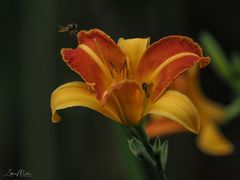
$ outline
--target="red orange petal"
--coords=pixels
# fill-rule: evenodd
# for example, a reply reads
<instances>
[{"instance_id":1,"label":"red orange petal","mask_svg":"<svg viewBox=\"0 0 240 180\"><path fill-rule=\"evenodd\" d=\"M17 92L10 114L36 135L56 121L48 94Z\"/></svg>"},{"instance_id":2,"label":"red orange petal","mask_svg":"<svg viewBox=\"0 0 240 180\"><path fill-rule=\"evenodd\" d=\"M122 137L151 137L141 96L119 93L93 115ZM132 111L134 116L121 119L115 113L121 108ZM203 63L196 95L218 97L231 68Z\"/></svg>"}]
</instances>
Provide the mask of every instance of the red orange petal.
<instances>
[{"instance_id":1,"label":"red orange petal","mask_svg":"<svg viewBox=\"0 0 240 180\"><path fill-rule=\"evenodd\" d=\"M141 114L143 110L142 93L140 86L138 85L136 81L132 80L124 80L118 83L112 84L106 93L103 98L103 103L107 102L107 104L109 100L114 101L115 101L115 107L117 107L119 111L121 119L124 124L129 126L138 124L141 118Z\"/></svg>"},{"instance_id":2,"label":"red orange petal","mask_svg":"<svg viewBox=\"0 0 240 180\"><path fill-rule=\"evenodd\" d=\"M117 72L119 72L121 67L125 62L125 55L115 42L106 34L100 30L98 29L94 29L87 31L83 30L78 33L78 43L87 45L90 48L96 53L109 68L112 68L113 65Z\"/></svg>"},{"instance_id":3,"label":"red orange petal","mask_svg":"<svg viewBox=\"0 0 240 180\"><path fill-rule=\"evenodd\" d=\"M182 36L168 36L151 45L145 52L139 63L138 72L140 82L155 83L152 89L153 93L151 98L155 101L170 84L182 73L187 70L196 63L199 62L201 67L205 67L209 62L209 58L203 57L202 50L199 45L189 38Z\"/></svg>"},{"instance_id":4,"label":"red orange petal","mask_svg":"<svg viewBox=\"0 0 240 180\"><path fill-rule=\"evenodd\" d=\"M168 119L164 117L159 117L156 119L152 119L147 123L145 127L146 133L147 133L149 137L166 136L166 135L178 133L188 131L182 125L174 121Z\"/></svg>"},{"instance_id":5,"label":"red orange petal","mask_svg":"<svg viewBox=\"0 0 240 180\"><path fill-rule=\"evenodd\" d=\"M71 69L78 73L86 82L87 84L91 85L91 86L94 90L98 99L102 99L101 98L106 89L108 85L109 79L106 74L106 67L104 70L104 66L99 66L99 65L93 57L81 48L77 47L79 48L73 49L64 48L61 50L61 54L63 59Z\"/></svg>"}]
</instances>

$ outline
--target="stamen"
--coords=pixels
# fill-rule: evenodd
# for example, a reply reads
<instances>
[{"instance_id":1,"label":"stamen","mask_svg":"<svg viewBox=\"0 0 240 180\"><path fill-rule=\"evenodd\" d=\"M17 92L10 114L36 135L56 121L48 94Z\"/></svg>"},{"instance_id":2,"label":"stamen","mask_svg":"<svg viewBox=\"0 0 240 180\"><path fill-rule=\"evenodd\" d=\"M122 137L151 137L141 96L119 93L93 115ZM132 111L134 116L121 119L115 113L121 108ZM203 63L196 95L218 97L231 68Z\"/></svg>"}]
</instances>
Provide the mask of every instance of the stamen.
<instances>
[{"instance_id":1,"label":"stamen","mask_svg":"<svg viewBox=\"0 0 240 180\"><path fill-rule=\"evenodd\" d=\"M95 92L95 88L94 88L96 84L94 83L87 83L87 88L90 93L91 93Z\"/></svg>"},{"instance_id":2,"label":"stamen","mask_svg":"<svg viewBox=\"0 0 240 180\"><path fill-rule=\"evenodd\" d=\"M123 64L120 68L120 72L122 79L127 79L128 77L127 63L126 59Z\"/></svg>"},{"instance_id":3,"label":"stamen","mask_svg":"<svg viewBox=\"0 0 240 180\"><path fill-rule=\"evenodd\" d=\"M116 80L116 72L114 64L109 60L110 61L108 61L111 66L110 72L112 76L112 78Z\"/></svg>"},{"instance_id":4,"label":"stamen","mask_svg":"<svg viewBox=\"0 0 240 180\"><path fill-rule=\"evenodd\" d=\"M126 61L125 59L124 63L120 68L120 73L121 73L123 69L127 64L126 65Z\"/></svg>"},{"instance_id":5,"label":"stamen","mask_svg":"<svg viewBox=\"0 0 240 180\"><path fill-rule=\"evenodd\" d=\"M114 80L119 81L123 79L126 79L127 77L127 64L126 59L123 64L123 66L122 64L119 70L119 74L116 70L118 70L114 67L116 66L110 61L112 60L110 60L108 61L111 67L110 70L110 72Z\"/></svg>"},{"instance_id":6,"label":"stamen","mask_svg":"<svg viewBox=\"0 0 240 180\"><path fill-rule=\"evenodd\" d=\"M114 68L115 70L115 67L113 63L109 60L108 62L109 62L113 70Z\"/></svg>"}]
</instances>

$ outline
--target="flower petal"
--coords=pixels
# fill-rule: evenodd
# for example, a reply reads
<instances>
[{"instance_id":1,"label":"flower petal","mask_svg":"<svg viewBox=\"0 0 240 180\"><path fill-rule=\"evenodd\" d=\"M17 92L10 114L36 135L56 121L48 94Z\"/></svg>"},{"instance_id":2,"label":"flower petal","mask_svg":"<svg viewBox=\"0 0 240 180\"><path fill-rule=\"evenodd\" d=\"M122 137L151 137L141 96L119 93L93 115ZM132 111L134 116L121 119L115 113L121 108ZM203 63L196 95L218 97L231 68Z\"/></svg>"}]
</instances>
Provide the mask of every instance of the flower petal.
<instances>
[{"instance_id":1,"label":"flower petal","mask_svg":"<svg viewBox=\"0 0 240 180\"><path fill-rule=\"evenodd\" d=\"M141 118L141 114L143 110L143 104L142 99L143 95L141 89L135 80L124 80L118 83L112 84L106 93L103 98L103 104L108 103L110 99L111 100L114 100L116 105L118 108L120 113L121 119L124 124L129 126L138 124Z\"/></svg>"},{"instance_id":2,"label":"flower petal","mask_svg":"<svg viewBox=\"0 0 240 180\"><path fill-rule=\"evenodd\" d=\"M234 152L234 147L231 142L228 141L217 127L212 123L207 123L209 124L205 124L205 125L201 130L199 135L197 139L197 144L199 148L200 149L204 152L210 155L220 156L224 155L228 155Z\"/></svg>"},{"instance_id":3,"label":"flower petal","mask_svg":"<svg viewBox=\"0 0 240 180\"><path fill-rule=\"evenodd\" d=\"M107 87L110 83L112 78L108 69L99 58L91 49L86 46L82 45L75 49L64 48L61 50L61 54L63 59L71 69L78 73L84 80L87 83L93 88L96 93L98 99L99 99L103 96L102 95L107 88Z\"/></svg>"},{"instance_id":4,"label":"flower petal","mask_svg":"<svg viewBox=\"0 0 240 180\"><path fill-rule=\"evenodd\" d=\"M153 44L146 50L139 63L138 69L139 81L142 83L153 83L152 94L151 100L155 101L163 92L177 77L196 63L200 61L200 67L205 67L209 62L209 58L203 56L200 46L191 39L183 36L169 36L164 38Z\"/></svg>"},{"instance_id":5,"label":"flower petal","mask_svg":"<svg viewBox=\"0 0 240 180\"><path fill-rule=\"evenodd\" d=\"M128 39L120 38L118 41L118 45L126 55L127 56L128 64L131 73L130 74L130 78L135 75L136 68L139 61L147 47L149 46L150 38L138 38Z\"/></svg>"},{"instance_id":6,"label":"flower petal","mask_svg":"<svg viewBox=\"0 0 240 180\"><path fill-rule=\"evenodd\" d=\"M78 41L79 45L83 44L87 46L95 52L106 65L110 68L114 67L117 72L120 72L120 69L125 62L125 55L117 44L106 34L100 30L98 29L94 29L87 31L83 30L78 33Z\"/></svg>"},{"instance_id":7,"label":"flower petal","mask_svg":"<svg viewBox=\"0 0 240 180\"><path fill-rule=\"evenodd\" d=\"M185 94L192 100L194 104L197 108L199 112L201 120L202 123L207 122L218 122L223 120L224 118L225 112L224 107L219 104L216 103L207 98L202 91L200 85L198 74L199 69L197 67L193 67L190 71L188 71L185 77L186 84L185 87L187 93Z\"/></svg>"},{"instance_id":8,"label":"flower petal","mask_svg":"<svg viewBox=\"0 0 240 180\"><path fill-rule=\"evenodd\" d=\"M196 109L188 97L176 91L170 90L168 90L154 103L148 107L148 108L144 114L150 113L153 114L160 115L177 122L182 125L187 129L193 132L198 133L200 128L200 123L198 114Z\"/></svg>"},{"instance_id":9,"label":"flower petal","mask_svg":"<svg viewBox=\"0 0 240 180\"><path fill-rule=\"evenodd\" d=\"M171 134L179 133L182 132L186 132L187 130L180 124L174 121L173 121L161 116L157 116L159 117L151 117L151 120L146 124L145 128L146 132L150 138L160 136L165 136Z\"/></svg>"},{"instance_id":10,"label":"flower petal","mask_svg":"<svg viewBox=\"0 0 240 180\"><path fill-rule=\"evenodd\" d=\"M71 107L77 106L81 106L90 108L97 111L106 116L118 122L120 122L120 120L119 116L115 113L109 104L105 104L103 107L99 100L97 100L94 93L92 93L88 85L82 82L76 82L78 81L74 82L67 83L57 88L52 94L51 99L52 119L53 122L58 122L60 121L60 117L57 113L56 111L59 110Z\"/></svg>"},{"instance_id":11,"label":"flower petal","mask_svg":"<svg viewBox=\"0 0 240 180\"><path fill-rule=\"evenodd\" d=\"M191 100L198 110L200 116L201 122L202 123L210 121L212 122L215 121L222 121L225 113L223 106L220 105L212 101L205 96L201 89L199 79L198 73L199 69L197 66L195 66L183 74L174 81L169 88L170 89L176 90L188 96Z\"/></svg>"}]
</instances>

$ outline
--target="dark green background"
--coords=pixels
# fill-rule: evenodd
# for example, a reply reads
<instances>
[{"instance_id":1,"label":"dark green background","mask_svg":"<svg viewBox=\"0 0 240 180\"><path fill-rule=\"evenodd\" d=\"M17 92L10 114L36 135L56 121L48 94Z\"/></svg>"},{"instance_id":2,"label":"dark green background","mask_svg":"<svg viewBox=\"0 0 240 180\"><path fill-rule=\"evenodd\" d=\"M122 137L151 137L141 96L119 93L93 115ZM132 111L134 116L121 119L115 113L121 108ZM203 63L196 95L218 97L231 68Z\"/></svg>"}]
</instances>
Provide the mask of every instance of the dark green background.
<instances>
[{"instance_id":1,"label":"dark green background","mask_svg":"<svg viewBox=\"0 0 240 180\"><path fill-rule=\"evenodd\" d=\"M200 31L206 29L213 33L228 53L234 50L240 50L240 25L239 21L240 13L240 7L236 1L211 1L203 0L199 1L183 0L151 0L147 1L127 0L116 1L112 0L6 0L2 0L0 4L1 10L1 30L0 99L0 179L11 179L2 177L6 171L11 168L15 170L24 169L33 173L32 180L56 180L75 179L88 180L92 179L105 180L133 180L130 170L142 170L139 176L143 176L143 170L136 168L124 159L124 148L127 144L126 138L120 138L116 136L121 132L121 127L117 124L90 110L82 108L73 108L62 111L63 121L58 124L51 124L49 103L51 92L60 85L66 82L80 79L74 72L69 69L61 59L59 51L63 47L76 47L74 43L68 34L57 33L56 27L74 22L78 24L80 29L100 28L116 40L120 37L151 37L152 42L164 36L172 34L181 34L191 36L196 40ZM237 147L235 154L224 157L211 157L203 154L196 149L194 141L195 136L191 134L174 135L168 138L170 142L169 162L167 167L169 180L226 180L240 180L240 174L240 128L239 117L221 130L234 142ZM221 82L209 68L202 71L202 82L204 86L204 90L210 98L225 104L229 103L232 97L227 86ZM140 177L134 179L142 180Z\"/></svg>"}]
</instances>

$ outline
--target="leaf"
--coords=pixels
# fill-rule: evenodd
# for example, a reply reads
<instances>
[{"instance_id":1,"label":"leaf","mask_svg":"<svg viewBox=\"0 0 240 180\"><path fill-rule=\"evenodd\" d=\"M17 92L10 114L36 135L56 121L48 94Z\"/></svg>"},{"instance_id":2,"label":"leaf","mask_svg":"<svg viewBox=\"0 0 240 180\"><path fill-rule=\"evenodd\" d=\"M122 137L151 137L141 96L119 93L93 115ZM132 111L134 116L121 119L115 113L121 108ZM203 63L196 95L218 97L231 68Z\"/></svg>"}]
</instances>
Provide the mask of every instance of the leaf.
<instances>
[{"instance_id":1,"label":"leaf","mask_svg":"<svg viewBox=\"0 0 240 180\"><path fill-rule=\"evenodd\" d=\"M230 79L231 81L231 65L230 65L226 55L218 43L212 35L208 32L202 32L200 35L200 41L203 48L207 55L211 57L212 61L211 62L214 69L219 76L221 76L227 83Z\"/></svg>"},{"instance_id":2,"label":"leaf","mask_svg":"<svg viewBox=\"0 0 240 180\"><path fill-rule=\"evenodd\" d=\"M233 66L238 73L240 73L240 53L238 52L234 52L231 54L231 58L233 65Z\"/></svg>"},{"instance_id":3,"label":"leaf","mask_svg":"<svg viewBox=\"0 0 240 180\"><path fill-rule=\"evenodd\" d=\"M160 154L161 150L161 141L159 135L155 140L153 146L153 150L154 154Z\"/></svg>"},{"instance_id":4,"label":"leaf","mask_svg":"<svg viewBox=\"0 0 240 180\"><path fill-rule=\"evenodd\" d=\"M232 81L230 83L231 86L236 95L239 95L240 89L240 54L237 52L235 52L231 54L232 66Z\"/></svg>"},{"instance_id":5,"label":"leaf","mask_svg":"<svg viewBox=\"0 0 240 180\"><path fill-rule=\"evenodd\" d=\"M128 141L129 147L134 156L141 160L145 160L151 164L153 166L157 165L156 164L156 163L151 156L150 156L145 147L144 144L135 137L133 137L129 140Z\"/></svg>"},{"instance_id":6,"label":"leaf","mask_svg":"<svg viewBox=\"0 0 240 180\"><path fill-rule=\"evenodd\" d=\"M160 155L161 159L160 158L161 162L161 166L164 171L166 168L167 161L168 155L168 142L169 141L165 140L162 145L161 148L161 157Z\"/></svg>"}]
</instances>

